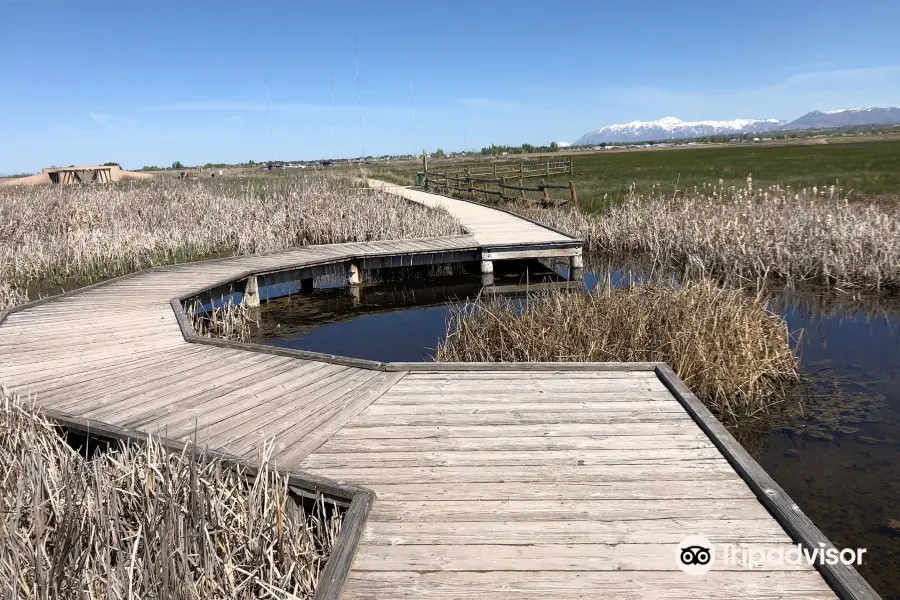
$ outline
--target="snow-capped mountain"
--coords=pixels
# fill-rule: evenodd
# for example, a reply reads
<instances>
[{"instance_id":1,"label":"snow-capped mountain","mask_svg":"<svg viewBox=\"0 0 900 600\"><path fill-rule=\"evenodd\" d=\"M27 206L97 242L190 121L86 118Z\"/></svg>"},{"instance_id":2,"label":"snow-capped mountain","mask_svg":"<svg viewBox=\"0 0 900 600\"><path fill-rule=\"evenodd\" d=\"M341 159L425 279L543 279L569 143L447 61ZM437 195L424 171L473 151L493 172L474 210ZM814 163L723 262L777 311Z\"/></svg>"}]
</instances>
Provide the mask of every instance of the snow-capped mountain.
<instances>
[{"instance_id":1,"label":"snow-capped mountain","mask_svg":"<svg viewBox=\"0 0 900 600\"><path fill-rule=\"evenodd\" d=\"M708 120L704 121L683 121L675 117L666 117L655 121L635 121L624 124L610 125L584 135L574 142L574 146L599 144L603 142L614 143L690 138L712 135L768 131L780 128L786 122L773 119L760 120L738 119L727 121Z\"/></svg>"},{"instance_id":2,"label":"snow-capped mountain","mask_svg":"<svg viewBox=\"0 0 900 600\"><path fill-rule=\"evenodd\" d=\"M870 125L893 124L900 123L900 108L894 107L869 107L865 108L824 111L812 111L786 125L784 129L797 129L843 127Z\"/></svg>"},{"instance_id":3,"label":"snow-capped mountain","mask_svg":"<svg viewBox=\"0 0 900 600\"><path fill-rule=\"evenodd\" d=\"M690 138L714 135L721 135L820 128L843 127L866 125L895 124L900 123L900 108L892 107L869 107L869 108L823 111L812 111L791 122L774 119L757 120L751 119L738 119L727 121L706 120L702 121L686 121L673 117L667 117L653 121L635 121L623 124L610 125L584 135L574 142L573 146L607 143L618 143Z\"/></svg>"}]
</instances>

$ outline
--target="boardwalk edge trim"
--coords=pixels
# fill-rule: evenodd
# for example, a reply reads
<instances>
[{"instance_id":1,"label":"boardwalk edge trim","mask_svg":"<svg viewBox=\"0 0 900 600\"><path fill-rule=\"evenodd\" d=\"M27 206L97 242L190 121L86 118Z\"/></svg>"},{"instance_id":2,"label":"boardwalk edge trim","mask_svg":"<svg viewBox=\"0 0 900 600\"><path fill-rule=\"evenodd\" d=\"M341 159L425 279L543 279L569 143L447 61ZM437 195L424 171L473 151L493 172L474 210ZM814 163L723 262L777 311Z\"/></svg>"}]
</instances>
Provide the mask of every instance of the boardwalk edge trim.
<instances>
[{"instance_id":1,"label":"boardwalk edge trim","mask_svg":"<svg viewBox=\"0 0 900 600\"><path fill-rule=\"evenodd\" d=\"M822 543L826 549L835 547L817 526L805 515L801 509L693 393L667 364L656 366L655 371L658 377L756 495L758 499L794 541L809 549L819 549ZM829 565L817 560L814 566L841 600L881 600L879 596L853 566L841 564Z\"/></svg>"}]
</instances>

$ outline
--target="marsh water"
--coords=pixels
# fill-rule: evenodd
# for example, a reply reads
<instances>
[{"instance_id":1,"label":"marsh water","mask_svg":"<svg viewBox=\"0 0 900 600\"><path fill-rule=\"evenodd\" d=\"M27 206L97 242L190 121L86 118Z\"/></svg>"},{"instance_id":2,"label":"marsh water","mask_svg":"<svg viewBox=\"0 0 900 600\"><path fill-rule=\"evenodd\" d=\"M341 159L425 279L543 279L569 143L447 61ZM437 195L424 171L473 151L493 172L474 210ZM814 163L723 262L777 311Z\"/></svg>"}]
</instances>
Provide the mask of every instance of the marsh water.
<instances>
[{"instance_id":1,"label":"marsh water","mask_svg":"<svg viewBox=\"0 0 900 600\"><path fill-rule=\"evenodd\" d=\"M799 344L804 380L791 399L768 416L746 425L730 427L735 435L837 547L867 548L861 572L884 598L900 598L900 358L900 297L876 294L857 296L839 290L805 289L770 291L772 309L782 315L792 331L801 332ZM481 275L459 273L444 276L390 281L353 290L345 287L324 285L310 292L266 302L259 311L260 329L254 332L254 341L286 347L385 361L430 361L444 332L450 306L482 293ZM565 273L532 261L507 264L495 274L495 285L515 290L509 286L561 281ZM619 285L643 272L640 262L587 260L584 286Z\"/></svg>"}]
</instances>

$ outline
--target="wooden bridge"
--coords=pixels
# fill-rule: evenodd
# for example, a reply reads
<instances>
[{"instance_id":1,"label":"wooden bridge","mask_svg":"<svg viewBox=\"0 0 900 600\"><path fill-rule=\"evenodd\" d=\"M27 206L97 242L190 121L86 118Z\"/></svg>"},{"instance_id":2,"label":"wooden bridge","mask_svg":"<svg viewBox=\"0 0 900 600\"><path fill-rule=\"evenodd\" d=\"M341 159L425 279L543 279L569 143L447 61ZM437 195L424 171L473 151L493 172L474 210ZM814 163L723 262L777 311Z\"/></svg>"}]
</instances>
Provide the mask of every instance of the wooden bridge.
<instances>
[{"instance_id":1,"label":"wooden bridge","mask_svg":"<svg viewBox=\"0 0 900 600\"><path fill-rule=\"evenodd\" d=\"M459 218L469 235L455 237L315 246L268 254L160 267L0 313L0 382L69 421L103 431L140 431L177 441L193 440L251 460L263 442L274 439L276 466L315 480L362 487L372 491L344 523L342 551L333 559L320 597L506 599L553 598L877 598L853 567L786 565L767 559L752 570L717 559L705 576L687 575L677 567L677 544L688 535L704 535L715 544L747 544L783 550L798 542L813 548L832 545L665 364L525 363L491 364L383 363L199 338L191 334L181 300L236 282L254 283L260 295L286 271L309 276L315 269L360 264L422 264L467 254L484 262L530 256L567 256L580 268L579 241L497 210L410 190L396 190L411 200L447 208Z\"/></svg>"}]
</instances>

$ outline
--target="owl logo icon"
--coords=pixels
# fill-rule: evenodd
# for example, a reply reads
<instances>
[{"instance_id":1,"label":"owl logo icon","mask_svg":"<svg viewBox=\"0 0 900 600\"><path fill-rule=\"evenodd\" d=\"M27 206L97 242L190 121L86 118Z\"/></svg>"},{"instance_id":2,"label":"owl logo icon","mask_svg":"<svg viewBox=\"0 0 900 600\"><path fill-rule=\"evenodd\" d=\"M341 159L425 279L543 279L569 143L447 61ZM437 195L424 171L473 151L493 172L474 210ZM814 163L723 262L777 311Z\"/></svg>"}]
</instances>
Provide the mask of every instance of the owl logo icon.
<instances>
[{"instance_id":1,"label":"owl logo icon","mask_svg":"<svg viewBox=\"0 0 900 600\"><path fill-rule=\"evenodd\" d=\"M715 550L712 544L704 536L698 535L693 535L685 538L676 546L676 563L679 569L690 575L702 575L708 572L712 567L715 561Z\"/></svg>"}]
</instances>

